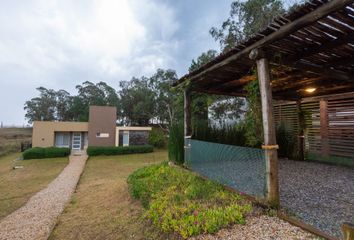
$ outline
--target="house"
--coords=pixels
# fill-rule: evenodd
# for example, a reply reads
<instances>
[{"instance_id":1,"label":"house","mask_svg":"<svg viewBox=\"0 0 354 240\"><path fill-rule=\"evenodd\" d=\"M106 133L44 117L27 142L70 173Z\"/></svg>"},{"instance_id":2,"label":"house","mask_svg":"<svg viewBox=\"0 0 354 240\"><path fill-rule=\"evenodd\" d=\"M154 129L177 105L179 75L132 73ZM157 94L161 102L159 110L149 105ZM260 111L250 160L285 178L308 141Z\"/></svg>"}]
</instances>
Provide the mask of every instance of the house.
<instances>
[{"instance_id":1,"label":"house","mask_svg":"<svg viewBox=\"0 0 354 240\"><path fill-rule=\"evenodd\" d=\"M89 111L89 122L69 122L47 121L34 121L33 127L32 144L33 147L68 147L74 150L80 150L85 149L89 146L118 146L141 145L148 144L148 137L152 127L130 127L116 126L116 120L117 112L116 107L104 106L90 106Z\"/></svg>"}]
</instances>

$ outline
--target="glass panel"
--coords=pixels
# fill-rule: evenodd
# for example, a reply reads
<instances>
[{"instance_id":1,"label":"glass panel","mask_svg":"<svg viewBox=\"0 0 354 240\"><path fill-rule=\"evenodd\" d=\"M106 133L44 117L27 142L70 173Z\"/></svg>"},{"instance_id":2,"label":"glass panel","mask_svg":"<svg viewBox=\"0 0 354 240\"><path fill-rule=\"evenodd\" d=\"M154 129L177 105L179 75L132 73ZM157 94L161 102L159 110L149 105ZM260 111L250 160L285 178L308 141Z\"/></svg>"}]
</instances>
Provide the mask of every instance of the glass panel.
<instances>
[{"instance_id":1,"label":"glass panel","mask_svg":"<svg viewBox=\"0 0 354 240\"><path fill-rule=\"evenodd\" d=\"M220 183L231 187L241 192L258 197L265 197L266 191L266 167L264 155L264 150L260 149L244 147L213 143L190 139L186 139L185 158L187 166L191 169L202 175L219 182Z\"/></svg>"},{"instance_id":2,"label":"glass panel","mask_svg":"<svg viewBox=\"0 0 354 240\"><path fill-rule=\"evenodd\" d=\"M129 144L129 132L123 132L123 146L128 146Z\"/></svg>"}]
</instances>

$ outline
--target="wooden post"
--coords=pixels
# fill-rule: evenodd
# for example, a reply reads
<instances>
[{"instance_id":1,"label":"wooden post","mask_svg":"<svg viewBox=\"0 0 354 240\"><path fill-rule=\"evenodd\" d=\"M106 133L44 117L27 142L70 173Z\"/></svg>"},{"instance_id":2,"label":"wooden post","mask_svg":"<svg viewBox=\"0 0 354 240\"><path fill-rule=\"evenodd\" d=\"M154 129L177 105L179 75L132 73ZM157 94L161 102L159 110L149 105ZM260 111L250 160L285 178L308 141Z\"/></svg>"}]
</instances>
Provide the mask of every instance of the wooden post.
<instances>
[{"instance_id":1,"label":"wooden post","mask_svg":"<svg viewBox=\"0 0 354 240\"><path fill-rule=\"evenodd\" d=\"M262 116L264 136L264 144L266 164L267 193L267 199L269 204L274 207L279 207L279 193L278 170L278 162L276 137L274 117L273 113L272 94L270 82L270 77L269 64L262 51L258 49L251 50L250 57L251 59L255 59L257 63L257 70L260 89L261 96L262 110Z\"/></svg>"},{"instance_id":2,"label":"wooden post","mask_svg":"<svg viewBox=\"0 0 354 240\"><path fill-rule=\"evenodd\" d=\"M341 229L342 227L343 236L343 240L354 240L354 223L345 222L344 224L343 222Z\"/></svg>"},{"instance_id":3,"label":"wooden post","mask_svg":"<svg viewBox=\"0 0 354 240\"><path fill-rule=\"evenodd\" d=\"M186 137L191 135L191 94L190 89L185 89L184 92L184 136Z\"/></svg>"},{"instance_id":4,"label":"wooden post","mask_svg":"<svg viewBox=\"0 0 354 240\"><path fill-rule=\"evenodd\" d=\"M189 155L190 149L190 144L189 137L190 139L192 133L191 126L191 94L190 89L186 88L184 91L184 161L186 165L189 160L190 162Z\"/></svg>"},{"instance_id":5,"label":"wooden post","mask_svg":"<svg viewBox=\"0 0 354 240\"><path fill-rule=\"evenodd\" d=\"M301 101L297 101L297 105L298 123L298 160L304 161L304 130L305 126L304 121L304 117L301 110Z\"/></svg>"},{"instance_id":6,"label":"wooden post","mask_svg":"<svg viewBox=\"0 0 354 240\"><path fill-rule=\"evenodd\" d=\"M329 151L328 132L328 124L329 126L328 119L328 113L327 104L328 106L327 100L323 99L321 99L320 102L320 127L321 145L321 153L323 156L327 156L329 155Z\"/></svg>"}]
</instances>

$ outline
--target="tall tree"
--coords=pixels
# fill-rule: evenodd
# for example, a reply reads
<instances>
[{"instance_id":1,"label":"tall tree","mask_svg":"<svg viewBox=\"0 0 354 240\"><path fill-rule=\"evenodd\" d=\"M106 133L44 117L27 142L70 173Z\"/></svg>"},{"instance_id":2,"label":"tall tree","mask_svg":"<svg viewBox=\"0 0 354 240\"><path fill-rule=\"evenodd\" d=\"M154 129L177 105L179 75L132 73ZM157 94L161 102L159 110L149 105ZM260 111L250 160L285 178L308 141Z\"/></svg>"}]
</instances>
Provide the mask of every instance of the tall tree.
<instances>
[{"instance_id":1,"label":"tall tree","mask_svg":"<svg viewBox=\"0 0 354 240\"><path fill-rule=\"evenodd\" d=\"M117 107L119 103L119 99L116 90L104 82L100 82L96 84L91 82L87 81L81 84L76 86L78 93L77 97L73 98L73 112L75 120L83 121L87 121L89 116L89 106L93 105L100 106L115 106Z\"/></svg>"},{"instance_id":2,"label":"tall tree","mask_svg":"<svg viewBox=\"0 0 354 240\"><path fill-rule=\"evenodd\" d=\"M39 97L32 98L31 100L25 102L24 110L26 110L26 112L25 116L30 124L34 121L46 120L45 121L55 120L56 116L56 92L52 89L47 89L43 87L38 87L40 88L35 88L40 92Z\"/></svg>"},{"instance_id":3,"label":"tall tree","mask_svg":"<svg viewBox=\"0 0 354 240\"><path fill-rule=\"evenodd\" d=\"M182 97L181 91L176 90L171 88L171 84L178 79L175 70L168 70L158 69L156 73L151 77L149 79L149 86L155 95L155 117L162 123L166 123L170 124L178 117L182 117L183 111L183 105L181 104L179 99Z\"/></svg>"},{"instance_id":4,"label":"tall tree","mask_svg":"<svg viewBox=\"0 0 354 240\"><path fill-rule=\"evenodd\" d=\"M122 112L123 122L129 125L148 125L150 120L154 117L155 105L154 97L154 93L149 87L149 79L145 77L139 78L134 78L130 81L123 81L119 83L121 88L119 92L120 98L121 99L120 106Z\"/></svg>"},{"instance_id":5,"label":"tall tree","mask_svg":"<svg viewBox=\"0 0 354 240\"><path fill-rule=\"evenodd\" d=\"M220 43L221 51L227 51L266 27L271 21L274 17L285 12L282 0L248 0L246 1L234 1L231 5L230 16L222 24L220 28L214 27L210 29L210 33L213 38Z\"/></svg>"}]
</instances>

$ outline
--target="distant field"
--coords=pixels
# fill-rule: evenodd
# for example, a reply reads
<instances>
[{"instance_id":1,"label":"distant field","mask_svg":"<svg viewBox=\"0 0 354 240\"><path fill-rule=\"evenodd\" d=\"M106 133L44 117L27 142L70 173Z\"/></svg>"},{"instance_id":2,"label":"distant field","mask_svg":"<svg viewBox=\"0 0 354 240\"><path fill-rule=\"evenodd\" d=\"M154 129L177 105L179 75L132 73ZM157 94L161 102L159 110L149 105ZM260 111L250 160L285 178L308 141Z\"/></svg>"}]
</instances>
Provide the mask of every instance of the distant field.
<instances>
[{"instance_id":1,"label":"distant field","mask_svg":"<svg viewBox=\"0 0 354 240\"><path fill-rule=\"evenodd\" d=\"M21 142L26 141L31 141L32 133L32 128L0 128L0 156L7 154L7 153L16 152L20 151L20 148Z\"/></svg>"}]
</instances>

